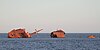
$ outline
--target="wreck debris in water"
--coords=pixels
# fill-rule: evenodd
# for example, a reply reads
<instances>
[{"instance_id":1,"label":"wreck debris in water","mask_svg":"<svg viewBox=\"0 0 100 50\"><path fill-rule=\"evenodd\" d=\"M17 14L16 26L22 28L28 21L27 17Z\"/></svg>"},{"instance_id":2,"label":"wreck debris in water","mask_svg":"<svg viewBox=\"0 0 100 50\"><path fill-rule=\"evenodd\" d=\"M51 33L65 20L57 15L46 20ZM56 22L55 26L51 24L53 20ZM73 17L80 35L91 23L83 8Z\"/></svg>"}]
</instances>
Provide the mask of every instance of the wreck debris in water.
<instances>
[{"instance_id":1,"label":"wreck debris in water","mask_svg":"<svg viewBox=\"0 0 100 50\"><path fill-rule=\"evenodd\" d=\"M96 36L94 35L89 35L88 38L96 38Z\"/></svg>"}]
</instances>

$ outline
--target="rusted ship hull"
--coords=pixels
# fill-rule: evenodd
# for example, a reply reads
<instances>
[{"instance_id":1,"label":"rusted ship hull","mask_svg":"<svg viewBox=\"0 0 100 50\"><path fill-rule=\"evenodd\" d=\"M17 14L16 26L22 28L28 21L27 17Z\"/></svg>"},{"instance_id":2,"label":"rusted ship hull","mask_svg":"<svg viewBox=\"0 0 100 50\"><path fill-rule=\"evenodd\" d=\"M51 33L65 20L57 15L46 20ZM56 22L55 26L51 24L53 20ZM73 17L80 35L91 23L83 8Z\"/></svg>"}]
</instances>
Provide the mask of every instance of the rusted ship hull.
<instances>
[{"instance_id":1,"label":"rusted ship hull","mask_svg":"<svg viewBox=\"0 0 100 50\"><path fill-rule=\"evenodd\" d=\"M9 32L8 33L8 38L31 38L33 34L35 34L40 31L44 29L42 29L38 30L32 33L31 34L25 31L25 29L15 29L17 30L14 29Z\"/></svg>"},{"instance_id":2,"label":"rusted ship hull","mask_svg":"<svg viewBox=\"0 0 100 50\"><path fill-rule=\"evenodd\" d=\"M65 36L65 32L61 30L59 30L51 32L51 36L50 34L51 38L64 38Z\"/></svg>"}]
</instances>

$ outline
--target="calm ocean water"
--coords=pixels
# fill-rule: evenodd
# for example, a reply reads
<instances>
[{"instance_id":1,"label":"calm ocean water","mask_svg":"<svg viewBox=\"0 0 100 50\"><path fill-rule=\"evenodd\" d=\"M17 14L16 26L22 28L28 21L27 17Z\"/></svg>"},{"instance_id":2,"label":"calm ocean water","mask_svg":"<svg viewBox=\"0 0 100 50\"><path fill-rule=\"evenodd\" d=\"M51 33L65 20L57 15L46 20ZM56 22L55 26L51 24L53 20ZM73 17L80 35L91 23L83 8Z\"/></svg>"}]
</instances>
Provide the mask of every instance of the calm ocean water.
<instances>
[{"instance_id":1,"label":"calm ocean water","mask_svg":"<svg viewBox=\"0 0 100 50\"><path fill-rule=\"evenodd\" d=\"M65 38L78 38L82 37L83 38L87 38L88 35L94 35L98 38L100 38L100 33L66 33L65 36ZM32 36L32 38L51 38L50 35L50 33L39 33L37 34ZM7 33L0 33L0 38L7 38Z\"/></svg>"},{"instance_id":2,"label":"calm ocean water","mask_svg":"<svg viewBox=\"0 0 100 50\"><path fill-rule=\"evenodd\" d=\"M7 38L7 33L0 33L0 50L100 50L100 33L66 33L65 36L66 34L65 38L50 38L50 34L48 33L40 33L32 36L32 38ZM88 39L87 36L89 35L94 35L97 37L94 39Z\"/></svg>"}]
</instances>

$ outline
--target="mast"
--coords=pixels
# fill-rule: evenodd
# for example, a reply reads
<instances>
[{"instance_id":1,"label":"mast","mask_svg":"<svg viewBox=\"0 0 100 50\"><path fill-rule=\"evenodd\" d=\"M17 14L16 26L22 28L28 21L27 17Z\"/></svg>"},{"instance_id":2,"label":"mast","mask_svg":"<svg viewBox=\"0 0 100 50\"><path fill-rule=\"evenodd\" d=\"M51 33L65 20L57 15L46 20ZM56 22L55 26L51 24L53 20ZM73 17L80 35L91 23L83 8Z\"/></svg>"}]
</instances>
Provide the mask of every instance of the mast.
<instances>
[{"instance_id":1,"label":"mast","mask_svg":"<svg viewBox=\"0 0 100 50\"><path fill-rule=\"evenodd\" d=\"M30 36L32 36L32 35L37 33L43 30L44 29L36 30L35 28L35 32L31 33Z\"/></svg>"}]
</instances>

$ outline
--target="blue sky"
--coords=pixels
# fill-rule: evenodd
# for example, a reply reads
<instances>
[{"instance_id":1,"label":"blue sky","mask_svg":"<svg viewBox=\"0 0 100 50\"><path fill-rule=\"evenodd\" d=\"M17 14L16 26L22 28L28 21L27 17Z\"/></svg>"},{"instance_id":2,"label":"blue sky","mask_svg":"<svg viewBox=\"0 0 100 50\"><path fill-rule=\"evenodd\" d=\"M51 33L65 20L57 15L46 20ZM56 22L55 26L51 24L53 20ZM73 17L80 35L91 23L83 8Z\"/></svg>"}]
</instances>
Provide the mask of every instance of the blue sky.
<instances>
[{"instance_id":1,"label":"blue sky","mask_svg":"<svg viewBox=\"0 0 100 50\"><path fill-rule=\"evenodd\" d=\"M0 32L7 32L14 28L21 28L21 27L26 29L29 32L33 32L35 28L38 29L39 29L43 28L44 30L40 32L50 32L57 29L62 29L66 32L100 32L100 0L0 0Z\"/></svg>"}]
</instances>

